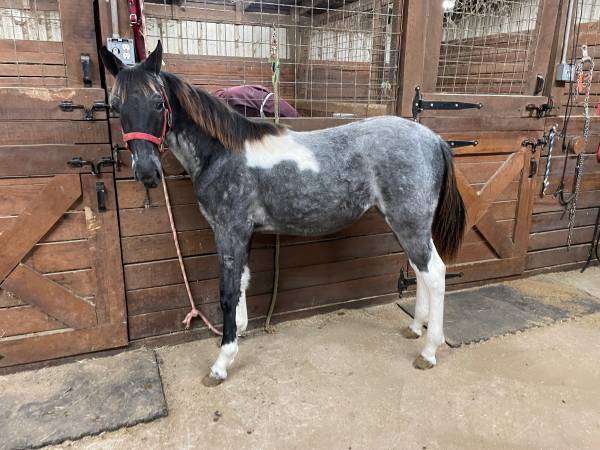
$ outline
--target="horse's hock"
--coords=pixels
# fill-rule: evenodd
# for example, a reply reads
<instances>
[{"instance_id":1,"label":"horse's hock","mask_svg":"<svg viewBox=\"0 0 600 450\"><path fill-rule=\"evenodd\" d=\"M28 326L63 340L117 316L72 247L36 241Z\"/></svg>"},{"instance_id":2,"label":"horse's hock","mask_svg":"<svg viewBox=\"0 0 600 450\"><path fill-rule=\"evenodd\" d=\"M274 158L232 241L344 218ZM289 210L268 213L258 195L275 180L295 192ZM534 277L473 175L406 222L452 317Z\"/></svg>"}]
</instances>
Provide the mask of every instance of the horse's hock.
<instances>
[{"instance_id":1,"label":"horse's hock","mask_svg":"<svg viewBox=\"0 0 600 450\"><path fill-rule=\"evenodd\" d=\"M570 251L565 250L570 221L553 195L540 196L547 149L521 144L542 138L554 124L563 122L570 84L553 82L560 55L568 2L556 0L500 0L492 2L404 0L209 3L202 1L175 2L157 0L144 2L148 49L160 39L165 47L165 69L209 91L244 84L272 87L271 57L274 53L280 62L279 93L302 117L282 120L296 130L312 130L385 113L412 118L416 87L420 85L417 119L455 144L457 181L467 209L468 231L457 259L447 269L463 276L447 280L451 289L538 273L580 267L587 258L600 203L600 167L593 158L600 142L600 119L592 115L574 226ZM113 35L109 3L62 0L0 1L0 128L0 322L0 368L130 345L133 341L171 342L205 334L200 322L187 332L181 323L188 311L188 300L178 264L162 189L150 191L151 208L144 208L145 189L132 178L130 157L121 140L119 117L103 108L112 80L101 71L96 44ZM408 261L379 213L369 210L358 223L334 235L317 238L282 237L276 321L343 307L354 307L396 300L398 274ZM220 322L217 257L212 232L198 208L191 184L174 158L166 156L163 167L172 177L167 181L179 238L195 300L212 322ZM260 325L267 311L273 286L274 236L255 235L251 256L252 279L247 299L250 324ZM578 1L579 45L586 43L593 58L600 56L600 0ZM582 136L584 125L583 96L577 97L566 137ZM555 150L550 169L549 192L554 192L560 183L565 155ZM131 38L127 8L119 3L119 35ZM575 158L569 155L563 182L569 192L575 172ZM76 157L92 164L99 175L90 173L91 164L66 163ZM452 107L458 103L483 104L482 109ZM592 107L598 101L596 76L592 87ZM538 116L552 97L554 108Z\"/></svg>"}]
</instances>

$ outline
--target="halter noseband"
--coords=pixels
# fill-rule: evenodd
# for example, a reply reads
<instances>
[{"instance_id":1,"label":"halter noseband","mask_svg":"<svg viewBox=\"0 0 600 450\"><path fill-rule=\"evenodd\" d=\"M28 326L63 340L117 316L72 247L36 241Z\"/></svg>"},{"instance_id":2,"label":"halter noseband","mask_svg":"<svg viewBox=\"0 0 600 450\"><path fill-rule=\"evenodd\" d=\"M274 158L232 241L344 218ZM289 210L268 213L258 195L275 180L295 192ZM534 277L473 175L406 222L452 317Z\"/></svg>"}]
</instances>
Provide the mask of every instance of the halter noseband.
<instances>
[{"instance_id":1,"label":"halter noseband","mask_svg":"<svg viewBox=\"0 0 600 450\"><path fill-rule=\"evenodd\" d=\"M165 138L172 125L172 110L163 85L161 83L161 93L163 100L163 125L160 137L155 136L144 132L135 132L123 133L123 141L125 142L127 149L131 152L129 141L136 140L141 140L148 141L158 146L161 155L167 150L164 145Z\"/></svg>"}]
</instances>

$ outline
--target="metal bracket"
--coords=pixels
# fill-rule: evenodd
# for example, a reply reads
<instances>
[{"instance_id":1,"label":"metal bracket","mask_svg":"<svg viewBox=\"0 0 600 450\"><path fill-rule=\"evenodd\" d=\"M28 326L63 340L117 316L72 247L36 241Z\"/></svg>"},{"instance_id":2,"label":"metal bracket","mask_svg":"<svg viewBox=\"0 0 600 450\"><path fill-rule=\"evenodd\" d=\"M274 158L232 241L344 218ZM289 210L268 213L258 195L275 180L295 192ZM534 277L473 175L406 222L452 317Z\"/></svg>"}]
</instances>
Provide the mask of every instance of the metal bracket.
<instances>
[{"instance_id":1,"label":"metal bracket","mask_svg":"<svg viewBox=\"0 0 600 450\"><path fill-rule=\"evenodd\" d=\"M450 140L445 142L452 148L457 148L471 146L476 146L480 143L476 140Z\"/></svg>"},{"instance_id":2,"label":"metal bracket","mask_svg":"<svg viewBox=\"0 0 600 450\"><path fill-rule=\"evenodd\" d=\"M98 211L101 212L105 212L106 210L106 188L104 182L100 181L99 181L97 182L96 183L96 191L97 197Z\"/></svg>"},{"instance_id":3,"label":"metal bracket","mask_svg":"<svg viewBox=\"0 0 600 450\"><path fill-rule=\"evenodd\" d=\"M533 153L537 152L537 147L543 147L547 144L548 140L546 135L545 134L542 138L532 139L526 139L522 141L521 146L526 147L531 147Z\"/></svg>"},{"instance_id":4,"label":"metal bracket","mask_svg":"<svg viewBox=\"0 0 600 450\"><path fill-rule=\"evenodd\" d=\"M542 118L546 116L554 107L553 99L549 96L548 102L540 105L539 106L534 104L529 104L524 108L531 113L535 113L536 118Z\"/></svg>"},{"instance_id":5,"label":"metal bracket","mask_svg":"<svg viewBox=\"0 0 600 450\"><path fill-rule=\"evenodd\" d=\"M82 53L80 56L80 61L82 66L83 78L83 85L87 88L92 87L92 81L90 73L90 55L86 53Z\"/></svg>"},{"instance_id":6,"label":"metal bracket","mask_svg":"<svg viewBox=\"0 0 600 450\"><path fill-rule=\"evenodd\" d=\"M82 109L84 112L84 120L89 121L94 120L94 114L96 111L105 110L110 106L101 101L94 102L92 106L88 108L83 105L78 104L74 104L72 100L64 100L59 103L59 107L62 111L67 112L71 112L77 109Z\"/></svg>"},{"instance_id":7,"label":"metal bracket","mask_svg":"<svg viewBox=\"0 0 600 450\"><path fill-rule=\"evenodd\" d=\"M100 175L101 168L104 166L114 166L119 164L116 160L111 157L102 157L95 163L92 161L83 160L80 156L77 156L68 161L67 164L72 168L81 168L85 166L89 166L92 174L96 176Z\"/></svg>"},{"instance_id":8,"label":"metal bracket","mask_svg":"<svg viewBox=\"0 0 600 450\"><path fill-rule=\"evenodd\" d=\"M414 120L416 120L418 115L425 110L451 110L474 109L480 109L484 106L480 103L474 103L451 101L429 101L422 98L420 85L415 88L415 93L412 105L412 115Z\"/></svg>"},{"instance_id":9,"label":"metal bracket","mask_svg":"<svg viewBox=\"0 0 600 450\"><path fill-rule=\"evenodd\" d=\"M93 161L88 161L84 160L79 156L73 158L67 162L68 166L72 168L81 168L87 165L91 166L90 167L91 173L96 176L99 174L98 169L96 165Z\"/></svg>"},{"instance_id":10,"label":"metal bracket","mask_svg":"<svg viewBox=\"0 0 600 450\"><path fill-rule=\"evenodd\" d=\"M112 147L112 157L114 164L115 167L117 171L120 171L120 168L125 164L120 160L119 155L119 151L122 150L126 150L126 147L119 146L118 144L113 144Z\"/></svg>"},{"instance_id":11,"label":"metal bracket","mask_svg":"<svg viewBox=\"0 0 600 450\"><path fill-rule=\"evenodd\" d=\"M398 289L399 297L401 298L404 292L408 287L412 285L416 285L417 281L416 282L416 277L406 277L404 273L404 269L401 267L398 282ZM445 279L449 279L462 277L465 274L462 272L450 272L452 273L446 273Z\"/></svg>"}]
</instances>

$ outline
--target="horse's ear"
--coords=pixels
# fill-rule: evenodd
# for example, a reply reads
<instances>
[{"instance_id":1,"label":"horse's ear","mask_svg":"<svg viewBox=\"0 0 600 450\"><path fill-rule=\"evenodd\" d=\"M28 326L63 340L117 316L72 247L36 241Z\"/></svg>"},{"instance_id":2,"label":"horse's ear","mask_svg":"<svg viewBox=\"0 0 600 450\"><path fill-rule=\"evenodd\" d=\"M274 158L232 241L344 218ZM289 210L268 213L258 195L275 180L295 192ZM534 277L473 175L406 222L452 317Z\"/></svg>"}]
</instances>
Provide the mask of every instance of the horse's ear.
<instances>
[{"instance_id":1,"label":"horse's ear","mask_svg":"<svg viewBox=\"0 0 600 450\"><path fill-rule=\"evenodd\" d=\"M142 63L142 66L148 71L156 73L154 74L159 74L161 70L162 64L162 45L160 40L159 40L155 49Z\"/></svg>"},{"instance_id":2,"label":"horse's ear","mask_svg":"<svg viewBox=\"0 0 600 450\"><path fill-rule=\"evenodd\" d=\"M120 59L113 54L113 53L108 50L106 46L103 46L100 50L100 56L103 63L107 70L115 77L116 77L119 72L125 68L125 66Z\"/></svg>"}]
</instances>

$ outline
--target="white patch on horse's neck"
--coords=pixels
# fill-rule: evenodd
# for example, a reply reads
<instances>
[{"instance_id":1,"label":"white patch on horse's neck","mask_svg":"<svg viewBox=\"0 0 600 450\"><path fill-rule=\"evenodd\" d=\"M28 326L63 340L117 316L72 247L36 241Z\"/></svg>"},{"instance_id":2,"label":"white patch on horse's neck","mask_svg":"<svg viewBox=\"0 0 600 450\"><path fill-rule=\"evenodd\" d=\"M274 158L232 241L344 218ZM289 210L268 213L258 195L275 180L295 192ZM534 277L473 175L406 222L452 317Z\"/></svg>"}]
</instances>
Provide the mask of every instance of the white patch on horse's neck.
<instances>
[{"instance_id":1,"label":"white patch on horse's neck","mask_svg":"<svg viewBox=\"0 0 600 450\"><path fill-rule=\"evenodd\" d=\"M280 163L287 161L295 163L300 171L309 170L318 173L320 168L313 152L303 145L295 141L290 133L286 133L280 136L268 135L257 141L246 141L244 146L246 159L248 167L254 167L264 169L270 169Z\"/></svg>"}]
</instances>

